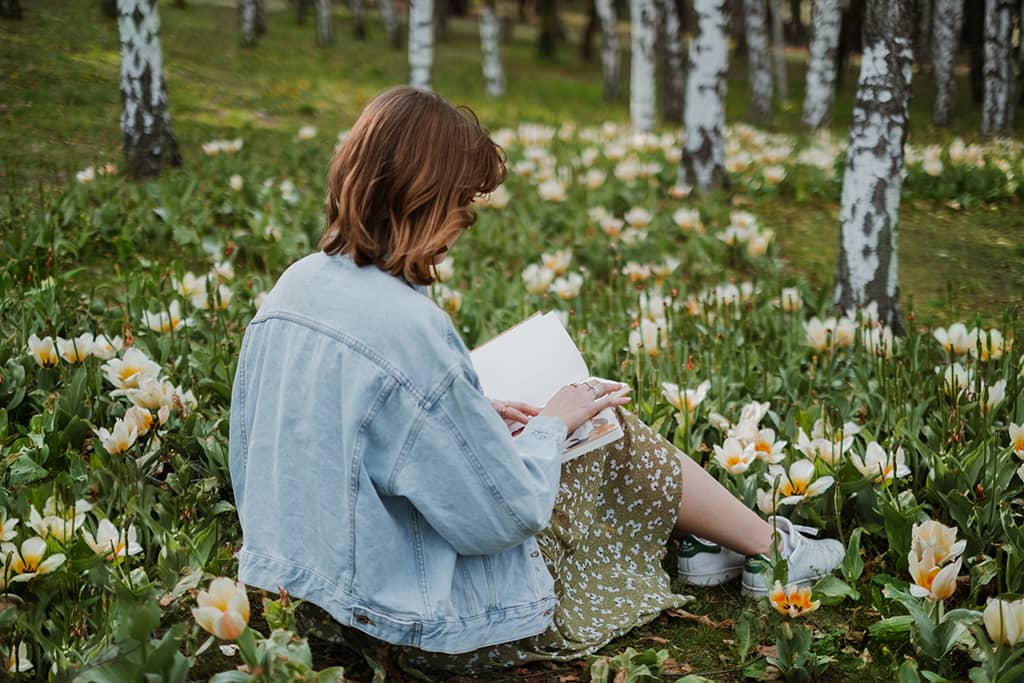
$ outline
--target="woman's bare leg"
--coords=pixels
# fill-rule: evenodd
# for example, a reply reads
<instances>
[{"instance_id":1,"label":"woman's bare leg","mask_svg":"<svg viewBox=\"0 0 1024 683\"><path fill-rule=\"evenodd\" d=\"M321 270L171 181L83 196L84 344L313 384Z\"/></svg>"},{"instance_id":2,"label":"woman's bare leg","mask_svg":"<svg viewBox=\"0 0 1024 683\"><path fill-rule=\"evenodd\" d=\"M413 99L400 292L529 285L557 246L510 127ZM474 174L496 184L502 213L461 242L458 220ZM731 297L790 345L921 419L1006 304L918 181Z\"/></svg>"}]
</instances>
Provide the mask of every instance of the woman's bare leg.
<instances>
[{"instance_id":1,"label":"woman's bare leg","mask_svg":"<svg viewBox=\"0 0 1024 683\"><path fill-rule=\"evenodd\" d=\"M769 554L772 544L772 526L746 506L687 455L678 453L683 468L682 481L682 499L674 530L674 535L690 534L700 536L745 555Z\"/></svg>"}]
</instances>

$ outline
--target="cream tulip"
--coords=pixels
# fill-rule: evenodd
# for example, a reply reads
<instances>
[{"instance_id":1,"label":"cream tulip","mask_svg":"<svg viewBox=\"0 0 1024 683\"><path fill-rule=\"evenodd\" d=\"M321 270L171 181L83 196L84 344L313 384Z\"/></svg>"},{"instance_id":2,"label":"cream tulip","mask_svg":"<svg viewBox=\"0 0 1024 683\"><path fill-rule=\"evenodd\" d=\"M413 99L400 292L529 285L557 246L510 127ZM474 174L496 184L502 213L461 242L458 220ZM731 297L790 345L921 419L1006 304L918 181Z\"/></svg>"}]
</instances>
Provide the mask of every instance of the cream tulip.
<instances>
[{"instance_id":1,"label":"cream tulip","mask_svg":"<svg viewBox=\"0 0 1024 683\"><path fill-rule=\"evenodd\" d=\"M198 625L211 634L223 640L235 640L247 626L250 615L250 608L245 585L226 577L218 577L212 580L207 590L199 592L197 596L197 607L191 610Z\"/></svg>"},{"instance_id":2,"label":"cream tulip","mask_svg":"<svg viewBox=\"0 0 1024 683\"><path fill-rule=\"evenodd\" d=\"M88 530L83 530L82 535L87 545L99 556L107 560L114 560L141 553L143 549L137 542L137 533L134 525L130 525L127 530L120 530L107 518L100 520L95 538Z\"/></svg>"},{"instance_id":3,"label":"cream tulip","mask_svg":"<svg viewBox=\"0 0 1024 683\"><path fill-rule=\"evenodd\" d=\"M53 340L50 336L46 336L41 339L32 333L28 340L28 350L40 367L48 368L56 366L58 362L58 352Z\"/></svg>"},{"instance_id":4,"label":"cream tulip","mask_svg":"<svg viewBox=\"0 0 1024 683\"><path fill-rule=\"evenodd\" d=\"M754 448L752 444L744 446L736 438L728 438L722 446L714 445L714 458L722 468L734 475L744 473L756 459Z\"/></svg>"},{"instance_id":5,"label":"cream tulip","mask_svg":"<svg viewBox=\"0 0 1024 683\"><path fill-rule=\"evenodd\" d=\"M20 548L11 543L0 543L0 552L6 563L6 572L10 577L8 582L28 582L37 576L52 572L63 564L66 558L64 554L56 553L47 557L47 544L43 538L36 536L23 541Z\"/></svg>"},{"instance_id":6,"label":"cream tulip","mask_svg":"<svg viewBox=\"0 0 1024 683\"><path fill-rule=\"evenodd\" d=\"M1024 600L1007 601L993 598L988 598L983 615L983 620L988 634L992 641L998 644L1013 646L1019 643L1024 635Z\"/></svg>"}]
</instances>

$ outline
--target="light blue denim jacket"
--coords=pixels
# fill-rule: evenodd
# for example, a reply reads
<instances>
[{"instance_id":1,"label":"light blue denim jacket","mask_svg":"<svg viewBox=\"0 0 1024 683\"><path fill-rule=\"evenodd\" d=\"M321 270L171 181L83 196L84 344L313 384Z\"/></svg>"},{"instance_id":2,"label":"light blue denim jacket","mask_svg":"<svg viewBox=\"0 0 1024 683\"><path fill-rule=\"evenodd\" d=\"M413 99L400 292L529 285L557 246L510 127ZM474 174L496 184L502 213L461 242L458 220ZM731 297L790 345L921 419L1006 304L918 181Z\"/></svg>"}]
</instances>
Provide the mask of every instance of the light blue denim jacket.
<instances>
[{"instance_id":1,"label":"light blue denim jacket","mask_svg":"<svg viewBox=\"0 0 1024 683\"><path fill-rule=\"evenodd\" d=\"M290 594L317 604L338 620L388 642L453 654L538 633L549 625L554 604L553 585L534 537L549 521L559 484L561 452L567 425L557 417L536 417L515 440L483 394L465 347L447 315L420 290L372 266L359 268L347 257L314 253L293 264L281 277L246 330L233 386L230 427L230 472L244 539L239 558L239 579L249 585Z\"/></svg>"}]
</instances>

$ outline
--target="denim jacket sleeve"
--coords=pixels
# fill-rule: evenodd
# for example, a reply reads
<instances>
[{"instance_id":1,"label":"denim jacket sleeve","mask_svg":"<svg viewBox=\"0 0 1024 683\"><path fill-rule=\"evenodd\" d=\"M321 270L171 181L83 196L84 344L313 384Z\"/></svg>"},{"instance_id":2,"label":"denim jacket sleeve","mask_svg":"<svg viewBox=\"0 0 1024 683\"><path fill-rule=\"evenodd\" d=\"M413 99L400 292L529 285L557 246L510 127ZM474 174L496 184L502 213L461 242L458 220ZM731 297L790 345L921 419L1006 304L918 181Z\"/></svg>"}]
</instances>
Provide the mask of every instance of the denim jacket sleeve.
<instances>
[{"instance_id":1,"label":"denim jacket sleeve","mask_svg":"<svg viewBox=\"0 0 1024 683\"><path fill-rule=\"evenodd\" d=\"M546 527L549 522L559 485L562 445L566 437L566 424L557 417L535 417L515 439L487 399L465 373L456 371L447 389L429 407L421 409L414 427L418 434L404 461L397 464L390 480L392 494L406 497L430 525L462 555L494 554L520 544Z\"/></svg>"}]
</instances>

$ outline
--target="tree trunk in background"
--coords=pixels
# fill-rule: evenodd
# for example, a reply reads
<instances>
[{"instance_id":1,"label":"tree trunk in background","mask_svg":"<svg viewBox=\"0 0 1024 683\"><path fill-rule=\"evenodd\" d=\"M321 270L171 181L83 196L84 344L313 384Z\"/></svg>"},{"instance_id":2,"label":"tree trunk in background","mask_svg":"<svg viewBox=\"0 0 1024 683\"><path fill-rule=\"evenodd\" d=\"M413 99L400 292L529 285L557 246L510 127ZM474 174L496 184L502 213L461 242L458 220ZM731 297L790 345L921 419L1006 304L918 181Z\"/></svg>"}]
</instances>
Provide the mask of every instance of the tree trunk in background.
<instances>
[{"instance_id":1,"label":"tree trunk in background","mask_svg":"<svg viewBox=\"0 0 1024 683\"><path fill-rule=\"evenodd\" d=\"M834 98L837 54L841 19L840 0L814 0L812 13L809 64L806 80L806 92L803 106L802 123L809 128L816 129L823 127L829 122Z\"/></svg>"},{"instance_id":2,"label":"tree trunk in background","mask_svg":"<svg viewBox=\"0 0 1024 683\"><path fill-rule=\"evenodd\" d=\"M1012 52L1013 4L1012 0L986 0L984 58L984 98L982 112L981 134L986 135L996 135L1008 132L1010 127L1013 101L1011 96L1012 78L1011 56Z\"/></svg>"},{"instance_id":3,"label":"tree trunk in background","mask_svg":"<svg viewBox=\"0 0 1024 683\"><path fill-rule=\"evenodd\" d=\"M104 15L110 19L118 19L119 15L117 0L102 0L101 5ZM0 10L11 4L10 0L0 0ZM20 0L14 0L14 4L18 4L19 10L20 12ZM7 13L0 12L3 16L7 16ZM21 18L19 12L19 16L14 18Z\"/></svg>"},{"instance_id":4,"label":"tree trunk in background","mask_svg":"<svg viewBox=\"0 0 1024 683\"><path fill-rule=\"evenodd\" d=\"M949 126L955 87L953 69L958 50L963 21L963 0L936 0L933 15L932 58L936 88L936 93L933 112L933 121L937 126Z\"/></svg>"},{"instance_id":5,"label":"tree trunk in background","mask_svg":"<svg viewBox=\"0 0 1024 683\"><path fill-rule=\"evenodd\" d=\"M697 18L695 34L690 44L684 118L685 136L683 152L680 167L679 182L706 191L719 187L728 187L729 181L724 165L724 142L726 79L728 64L727 33L727 19L724 0L694 0L694 7Z\"/></svg>"},{"instance_id":6,"label":"tree trunk in background","mask_svg":"<svg viewBox=\"0 0 1024 683\"><path fill-rule=\"evenodd\" d=\"M433 48L433 8L431 0L411 0L409 11L408 32L410 75L410 85L430 91Z\"/></svg>"},{"instance_id":7,"label":"tree trunk in background","mask_svg":"<svg viewBox=\"0 0 1024 683\"><path fill-rule=\"evenodd\" d=\"M981 105L984 98L984 20L986 0L966 0L964 11L964 30L962 34L963 43L969 50L969 81L971 88L972 102Z\"/></svg>"},{"instance_id":8,"label":"tree trunk in background","mask_svg":"<svg viewBox=\"0 0 1024 683\"><path fill-rule=\"evenodd\" d=\"M916 65L926 69L931 66L932 44L933 37L932 30L934 10L933 0L917 0L917 20L915 30L914 53L914 60Z\"/></svg>"},{"instance_id":9,"label":"tree trunk in background","mask_svg":"<svg viewBox=\"0 0 1024 683\"><path fill-rule=\"evenodd\" d=\"M1024 0L1022 0L1019 8L1018 39L1019 41L1017 59L1018 63L1018 78L1019 104L1024 104Z\"/></svg>"},{"instance_id":10,"label":"tree trunk in background","mask_svg":"<svg viewBox=\"0 0 1024 683\"><path fill-rule=\"evenodd\" d=\"M490 0L480 8L480 33L483 58L483 73L485 80L487 94L493 97L503 96L505 92L505 79L499 49L499 37L500 27L494 8L494 0Z\"/></svg>"},{"instance_id":11,"label":"tree trunk in background","mask_svg":"<svg viewBox=\"0 0 1024 683\"><path fill-rule=\"evenodd\" d=\"M554 59L557 47L562 30L559 22L557 0L537 0L537 7L540 14L540 28L538 34L538 42L537 47L539 57L546 59Z\"/></svg>"},{"instance_id":12,"label":"tree trunk in background","mask_svg":"<svg viewBox=\"0 0 1024 683\"><path fill-rule=\"evenodd\" d=\"M316 15L317 21L317 42L319 46L325 47L333 44L334 37L332 7L331 0L315 0Z\"/></svg>"},{"instance_id":13,"label":"tree trunk in background","mask_svg":"<svg viewBox=\"0 0 1024 683\"><path fill-rule=\"evenodd\" d=\"M389 46L393 49L399 49L401 46L401 36L399 27L398 16L393 0L379 0L378 8L388 39Z\"/></svg>"},{"instance_id":14,"label":"tree trunk in background","mask_svg":"<svg viewBox=\"0 0 1024 683\"><path fill-rule=\"evenodd\" d=\"M588 63L593 62L593 48L594 36L598 33L600 26L595 0L590 0L588 7L588 14L587 23L581 38L579 55L581 61Z\"/></svg>"},{"instance_id":15,"label":"tree trunk in background","mask_svg":"<svg viewBox=\"0 0 1024 683\"><path fill-rule=\"evenodd\" d=\"M349 7L353 17L353 36L358 40L365 40L367 33L365 15L365 4L364 0L349 0Z\"/></svg>"},{"instance_id":16,"label":"tree trunk in background","mask_svg":"<svg viewBox=\"0 0 1024 683\"><path fill-rule=\"evenodd\" d=\"M253 0L256 8L255 19L255 32L257 37L264 35L267 31L267 18L264 0Z\"/></svg>"},{"instance_id":17,"label":"tree trunk in background","mask_svg":"<svg viewBox=\"0 0 1024 683\"><path fill-rule=\"evenodd\" d=\"M605 101L618 101L621 97L621 82L619 48L616 10L614 0L594 0L601 25L602 40L601 55L603 82L603 93Z\"/></svg>"},{"instance_id":18,"label":"tree trunk in background","mask_svg":"<svg viewBox=\"0 0 1024 683\"><path fill-rule=\"evenodd\" d=\"M863 53L842 189L840 215L840 244L834 303L844 311L858 304L876 303L881 321L890 326L895 334L903 334L903 328L898 301L897 230L911 80L912 46L908 4L889 0L867 0Z\"/></svg>"},{"instance_id":19,"label":"tree trunk in background","mask_svg":"<svg viewBox=\"0 0 1024 683\"><path fill-rule=\"evenodd\" d=\"M20 0L0 0L0 16L7 19L20 20L23 16L23 11Z\"/></svg>"},{"instance_id":20,"label":"tree trunk in background","mask_svg":"<svg viewBox=\"0 0 1024 683\"><path fill-rule=\"evenodd\" d=\"M296 17L298 25L304 25L308 11L308 10L313 3L313 0L295 0L296 4Z\"/></svg>"},{"instance_id":21,"label":"tree trunk in background","mask_svg":"<svg viewBox=\"0 0 1024 683\"><path fill-rule=\"evenodd\" d=\"M725 13L727 24L727 29L731 34L734 45L735 54L738 59L745 57L747 53L746 24L746 17L745 0L725 0Z\"/></svg>"},{"instance_id":22,"label":"tree trunk in background","mask_svg":"<svg viewBox=\"0 0 1024 683\"><path fill-rule=\"evenodd\" d=\"M785 100L788 96L788 78L785 59L785 44L783 32L782 7L782 0L771 0L771 27L773 64L775 72L775 84L780 98Z\"/></svg>"},{"instance_id":23,"label":"tree trunk in background","mask_svg":"<svg viewBox=\"0 0 1024 683\"><path fill-rule=\"evenodd\" d=\"M745 13L748 66L748 76L750 87L751 114L755 122L763 124L770 122L772 115L772 106L773 86L769 45L766 21L766 0L745 0Z\"/></svg>"},{"instance_id":24,"label":"tree trunk in background","mask_svg":"<svg viewBox=\"0 0 1024 683\"><path fill-rule=\"evenodd\" d=\"M448 39L448 19L450 12L450 5L449 0L435 0L433 4L435 31L435 39L439 42L446 42Z\"/></svg>"},{"instance_id":25,"label":"tree trunk in background","mask_svg":"<svg viewBox=\"0 0 1024 683\"><path fill-rule=\"evenodd\" d=\"M154 0L120 0L118 22L121 58L120 87L123 106L121 128L124 138L125 171L134 178L156 177L164 166L178 166L181 159L171 127L159 35L160 21Z\"/></svg>"},{"instance_id":26,"label":"tree trunk in background","mask_svg":"<svg viewBox=\"0 0 1024 683\"><path fill-rule=\"evenodd\" d=\"M838 89L844 83L851 54L860 51L862 46L864 13L863 0L842 0L842 17L841 21L836 82Z\"/></svg>"},{"instance_id":27,"label":"tree trunk in background","mask_svg":"<svg viewBox=\"0 0 1024 683\"><path fill-rule=\"evenodd\" d=\"M248 47L254 46L256 42L256 0L238 0L238 10L240 41L243 46Z\"/></svg>"},{"instance_id":28,"label":"tree trunk in background","mask_svg":"<svg viewBox=\"0 0 1024 683\"><path fill-rule=\"evenodd\" d=\"M654 59L655 31L655 9L654 0L630 0L631 34L630 116L631 124L634 130L644 132L653 130L655 118L655 63Z\"/></svg>"},{"instance_id":29,"label":"tree trunk in background","mask_svg":"<svg viewBox=\"0 0 1024 683\"><path fill-rule=\"evenodd\" d=\"M660 108L663 120L668 123L678 124L682 122L683 103L685 80L682 50L682 36L679 9L675 0L659 0L657 7L660 19L656 23L660 72L658 76Z\"/></svg>"},{"instance_id":30,"label":"tree trunk in background","mask_svg":"<svg viewBox=\"0 0 1024 683\"><path fill-rule=\"evenodd\" d=\"M790 0L790 12L792 16L792 20L790 34L790 42L797 45L803 45L807 37L807 27L803 24L801 15L802 4L801 0Z\"/></svg>"}]
</instances>

